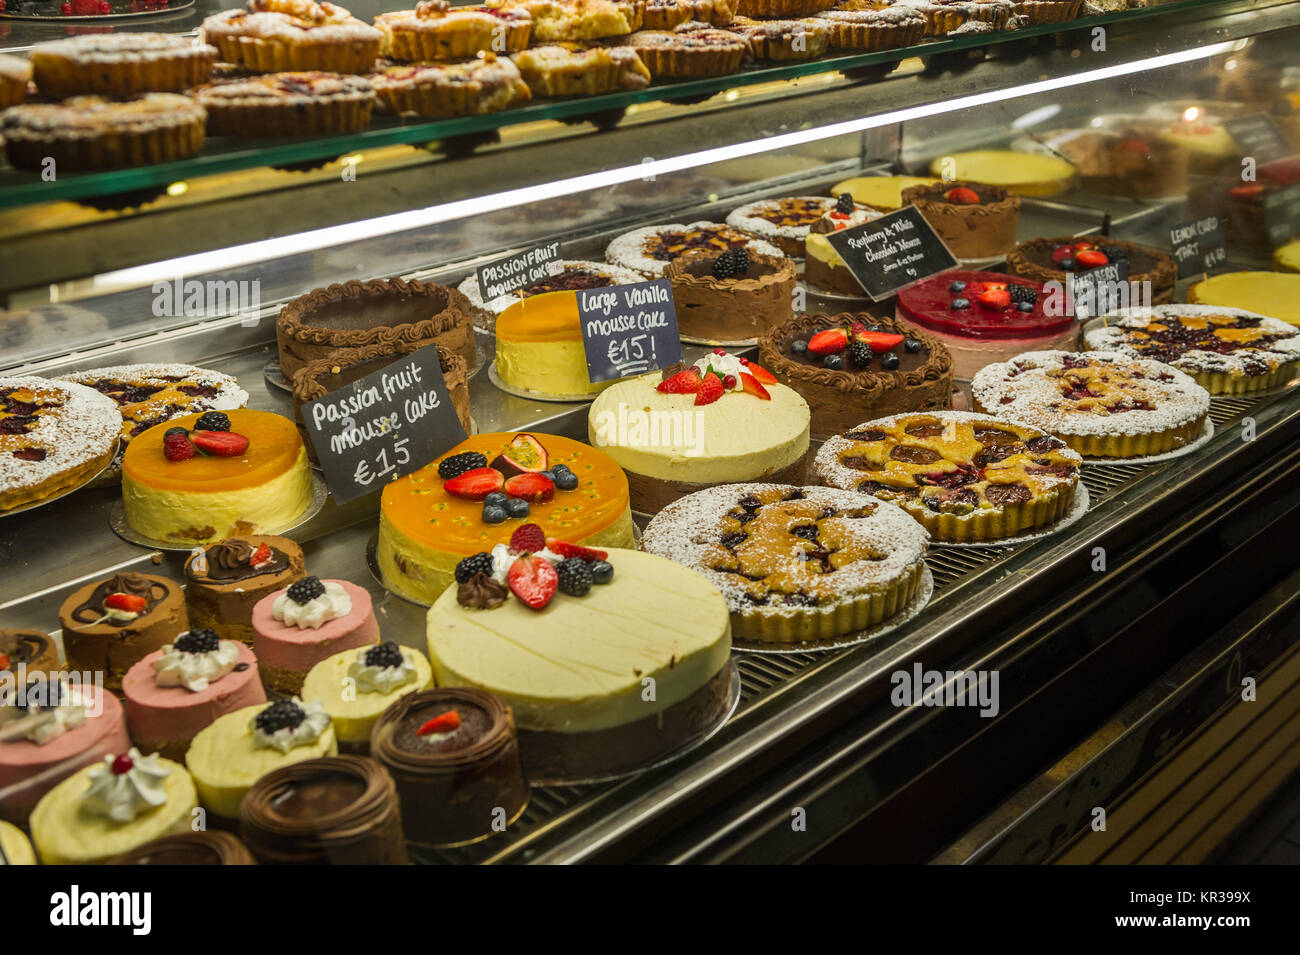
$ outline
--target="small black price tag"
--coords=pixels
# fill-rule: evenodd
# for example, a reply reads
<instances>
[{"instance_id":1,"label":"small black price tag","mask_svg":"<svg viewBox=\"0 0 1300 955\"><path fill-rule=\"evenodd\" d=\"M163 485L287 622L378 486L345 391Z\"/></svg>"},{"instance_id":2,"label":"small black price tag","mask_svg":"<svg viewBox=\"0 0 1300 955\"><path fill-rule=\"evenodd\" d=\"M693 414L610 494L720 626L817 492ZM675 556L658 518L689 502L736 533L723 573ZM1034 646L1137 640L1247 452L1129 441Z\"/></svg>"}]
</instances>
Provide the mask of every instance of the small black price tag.
<instances>
[{"instance_id":1,"label":"small black price tag","mask_svg":"<svg viewBox=\"0 0 1300 955\"><path fill-rule=\"evenodd\" d=\"M577 302L590 382L615 380L661 369L683 360L671 284L666 278L644 282L577 291Z\"/></svg>"},{"instance_id":2,"label":"small black price tag","mask_svg":"<svg viewBox=\"0 0 1300 955\"><path fill-rule=\"evenodd\" d=\"M1263 201L1266 227L1271 246L1275 248L1285 244L1293 237L1300 234L1300 184L1291 184L1265 193Z\"/></svg>"},{"instance_id":3,"label":"small black price tag","mask_svg":"<svg viewBox=\"0 0 1300 955\"><path fill-rule=\"evenodd\" d=\"M1070 299L1077 317L1097 316L1109 313L1119 308L1142 303L1130 302L1131 291L1128 282L1130 263L1124 259L1078 273L1069 273Z\"/></svg>"},{"instance_id":4,"label":"small black price tag","mask_svg":"<svg viewBox=\"0 0 1300 955\"><path fill-rule=\"evenodd\" d=\"M919 280L955 267L957 262L942 241L916 208L910 206L863 224L829 234L825 237L873 301L878 301Z\"/></svg>"},{"instance_id":5,"label":"small black price tag","mask_svg":"<svg viewBox=\"0 0 1300 955\"><path fill-rule=\"evenodd\" d=\"M481 297L485 302L536 282L558 270L560 242L553 242L500 258L479 267L476 271L476 277Z\"/></svg>"},{"instance_id":6,"label":"small black price tag","mask_svg":"<svg viewBox=\"0 0 1300 955\"><path fill-rule=\"evenodd\" d=\"M1224 120L1223 125L1239 147L1243 157L1253 158L1257 164L1263 164L1289 155L1292 150L1271 117L1264 113L1256 113Z\"/></svg>"},{"instance_id":7,"label":"small black price tag","mask_svg":"<svg viewBox=\"0 0 1300 955\"><path fill-rule=\"evenodd\" d=\"M1197 219L1177 224L1170 228L1169 233L1172 251L1180 278L1207 272L1227 262L1227 256L1223 222L1219 216L1207 216Z\"/></svg>"},{"instance_id":8,"label":"small black price tag","mask_svg":"<svg viewBox=\"0 0 1300 955\"><path fill-rule=\"evenodd\" d=\"M467 437L446 390L436 346L430 345L319 399L302 405L301 413L308 434L324 472L326 482L337 503L344 503L380 488L389 481L419 469Z\"/></svg>"}]
</instances>

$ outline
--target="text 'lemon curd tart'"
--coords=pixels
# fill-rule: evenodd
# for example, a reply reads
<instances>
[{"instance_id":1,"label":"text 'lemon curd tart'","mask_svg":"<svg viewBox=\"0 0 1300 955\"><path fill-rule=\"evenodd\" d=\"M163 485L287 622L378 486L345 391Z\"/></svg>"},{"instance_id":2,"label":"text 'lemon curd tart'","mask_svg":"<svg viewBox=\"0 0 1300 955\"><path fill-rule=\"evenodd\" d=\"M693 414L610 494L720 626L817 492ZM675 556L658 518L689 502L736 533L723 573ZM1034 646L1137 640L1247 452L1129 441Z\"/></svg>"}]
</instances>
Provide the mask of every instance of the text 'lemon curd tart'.
<instances>
[{"instance_id":1,"label":"text 'lemon curd tart'","mask_svg":"<svg viewBox=\"0 0 1300 955\"><path fill-rule=\"evenodd\" d=\"M128 525L143 536L166 542L200 544L242 534L275 532L289 526L311 506L312 486L306 452L299 432L290 419L266 412L238 409L227 412L230 430L213 432L197 429L198 415L185 416L150 429L132 440L123 459L123 501Z\"/></svg>"}]
</instances>

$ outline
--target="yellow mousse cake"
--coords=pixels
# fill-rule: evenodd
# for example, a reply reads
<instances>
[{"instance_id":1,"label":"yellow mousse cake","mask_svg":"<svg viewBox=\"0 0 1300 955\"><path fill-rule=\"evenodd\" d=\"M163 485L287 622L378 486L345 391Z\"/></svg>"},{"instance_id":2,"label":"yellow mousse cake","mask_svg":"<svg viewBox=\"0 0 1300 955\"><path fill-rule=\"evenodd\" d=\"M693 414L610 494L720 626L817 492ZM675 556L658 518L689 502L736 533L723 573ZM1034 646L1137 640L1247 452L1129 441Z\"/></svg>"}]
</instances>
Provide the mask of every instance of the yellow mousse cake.
<instances>
[{"instance_id":1,"label":"yellow mousse cake","mask_svg":"<svg viewBox=\"0 0 1300 955\"><path fill-rule=\"evenodd\" d=\"M1300 274L1281 272L1255 271L1242 271L1213 276L1190 287L1187 296L1189 303L1235 308L1282 320L1294 325L1300 325Z\"/></svg>"},{"instance_id":2,"label":"yellow mousse cake","mask_svg":"<svg viewBox=\"0 0 1300 955\"><path fill-rule=\"evenodd\" d=\"M123 459L123 501L128 525L146 537L179 544L199 544L247 534L274 533L288 527L310 507L312 492L309 464L301 436L290 418L254 410L234 410L224 413L229 422L229 431L208 431L197 426L201 415L190 415L155 426L132 440Z\"/></svg>"},{"instance_id":3,"label":"yellow mousse cake","mask_svg":"<svg viewBox=\"0 0 1300 955\"><path fill-rule=\"evenodd\" d=\"M423 603L433 603L453 581L454 568L462 558L507 543L523 519L540 524L547 536L597 548L634 546L628 482L618 464L606 454L574 440L555 435L504 432L474 435L428 466L385 486L381 499L377 559L385 584ZM488 493L505 496L509 508L523 507L509 502L527 500L527 509L490 524ZM564 468L577 482L558 474L554 479L541 474ZM515 473L521 467L538 468L533 472Z\"/></svg>"},{"instance_id":4,"label":"yellow mousse cake","mask_svg":"<svg viewBox=\"0 0 1300 955\"><path fill-rule=\"evenodd\" d=\"M559 590L538 610L521 598L522 588L476 610L470 586L450 587L429 610L427 621L428 652L438 686L471 686L505 698L514 712L526 774L533 779L569 778L624 771L653 761L709 728L725 715L729 706L731 628L729 611L720 591L704 577L663 557L615 548L607 554L613 577L576 597Z\"/></svg>"},{"instance_id":5,"label":"yellow mousse cake","mask_svg":"<svg viewBox=\"0 0 1300 955\"><path fill-rule=\"evenodd\" d=\"M3 851L7 865L36 865L35 853L28 839L20 829L10 823L0 820L0 847Z\"/></svg>"},{"instance_id":6,"label":"yellow mousse cake","mask_svg":"<svg viewBox=\"0 0 1300 955\"><path fill-rule=\"evenodd\" d=\"M1017 152L1006 150L978 150L937 157L931 164L931 172L946 179L969 181L1000 187L1020 195L1033 196L1051 196L1065 191L1075 178L1076 170L1068 161L1052 156Z\"/></svg>"},{"instance_id":7,"label":"yellow mousse cake","mask_svg":"<svg viewBox=\"0 0 1300 955\"><path fill-rule=\"evenodd\" d=\"M547 395L580 396L598 393L608 386L609 382L591 383L589 376L579 320L577 292L565 290L530 296L510 305L497 316L495 369L500 380L510 388Z\"/></svg>"},{"instance_id":8,"label":"yellow mousse cake","mask_svg":"<svg viewBox=\"0 0 1300 955\"><path fill-rule=\"evenodd\" d=\"M1275 250L1273 258L1275 267L1283 272L1294 273L1300 273L1300 239L1296 239Z\"/></svg>"},{"instance_id":9,"label":"yellow mousse cake","mask_svg":"<svg viewBox=\"0 0 1300 955\"><path fill-rule=\"evenodd\" d=\"M372 727L388 706L407 694L431 688L433 681L429 662L419 650L400 646L391 641L372 646L346 650L329 657L314 666L307 675L303 687L303 698L320 702L330 715L340 749L356 752L368 751Z\"/></svg>"},{"instance_id":10,"label":"yellow mousse cake","mask_svg":"<svg viewBox=\"0 0 1300 955\"><path fill-rule=\"evenodd\" d=\"M932 178L905 176L867 176L851 178L835 184L830 191L833 196L837 197L846 192L850 193L855 202L883 212L892 212L902 207L901 191L914 186L938 184L940 180Z\"/></svg>"}]
</instances>

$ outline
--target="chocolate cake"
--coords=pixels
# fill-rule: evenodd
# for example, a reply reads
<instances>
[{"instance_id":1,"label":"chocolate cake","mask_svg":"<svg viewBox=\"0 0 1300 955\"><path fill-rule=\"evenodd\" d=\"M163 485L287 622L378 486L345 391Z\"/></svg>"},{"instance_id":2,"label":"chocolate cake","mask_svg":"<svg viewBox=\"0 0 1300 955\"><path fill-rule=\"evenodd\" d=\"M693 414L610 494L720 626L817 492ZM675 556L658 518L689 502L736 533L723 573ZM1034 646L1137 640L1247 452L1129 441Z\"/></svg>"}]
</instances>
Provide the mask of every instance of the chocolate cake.
<instances>
[{"instance_id":1,"label":"chocolate cake","mask_svg":"<svg viewBox=\"0 0 1300 955\"><path fill-rule=\"evenodd\" d=\"M919 185L902 190L902 202L915 206L954 256L959 259L985 259L1003 255L1015 247L1022 198L999 187L965 182L945 182L935 185Z\"/></svg>"},{"instance_id":2,"label":"chocolate cake","mask_svg":"<svg viewBox=\"0 0 1300 955\"><path fill-rule=\"evenodd\" d=\"M114 859L112 865L256 865L257 861L245 845L233 834L217 830L206 830L194 832L185 832L162 837L137 847Z\"/></svg>"},{"instance_id":3,"label":"chocolate cake","mask_svg":"<svg viewBox=\"0 0 1300 955\"><path fill-rule=\"evenodd\" d=\"M18 672L21 664L28 675L39 672L53 673L59 671L59 659L56 645L46 633L40 631L16 629L2 629L0 633L0 670Z\"/></svg>"},{"instance_id":4,"label":"chocolate cake","mask_svg":"<svg viewBox=\"0 0 1300 955\"><path fill-rule=\"evenodd\" d=\"M749 343L773 325L791 317L796 270L792 260L756 253L742 253L739 260L729 252L721 255L709 253L690 253L669 263L664 274L671 283L679 330L682 335L721 344ZM736 261L744 266L743 271L732 266Z\"/></svg>"},{"instance_id":5,"label":"chocolate cake","mask_svg":"<svg viewBox=\"0 0 1300 955\"><path fill-rule=\"evenodd\" d=\"M185 572L187 583L186 598L191 626L195 629L212 629L223 639L240 641L251 646L253 638L251 620L253 606L268 594L286 587L306 575L302 549L296 542L284 537L265 535L251 535L246 537L232 538L198 549L186 559Z\"/></svg>"},{"instance_id":6,"label":"chocolate cake","mask_svg":"<svg viewBox=\"0 0 1300 955\"><path fill-rule=\"evenodd\" d=\"M1150 283L1151 303L1155 305L1173 303L1178 269L1171 255L1157 249L1103 236L1090 236L1081 239L1069 236L1056 238L1036 238L1020 244L1006 259L1006 272L1042 283L1053 282L1065 284L1069 274L1085 274L1091 268L1100 267L1122 259L1128 263L1128 283ZM1090 267L1073 256L1067 259L1071 269L1063 268L1060 260L1064 253L1057 253L1065 246L1072 246L1076 251L1097 251L1103 258Z\"/></svg>"}]
</instances>

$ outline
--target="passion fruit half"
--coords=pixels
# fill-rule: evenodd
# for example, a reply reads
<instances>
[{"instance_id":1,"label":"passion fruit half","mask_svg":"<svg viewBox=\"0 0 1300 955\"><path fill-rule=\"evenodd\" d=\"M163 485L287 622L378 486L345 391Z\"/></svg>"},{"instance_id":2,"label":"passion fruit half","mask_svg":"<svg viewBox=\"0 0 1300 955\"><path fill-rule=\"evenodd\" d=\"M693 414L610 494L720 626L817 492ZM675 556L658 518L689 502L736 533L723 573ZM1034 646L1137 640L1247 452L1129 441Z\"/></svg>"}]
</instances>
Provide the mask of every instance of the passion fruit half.
<instances>
[{"instance_id":1,"label":"passion fruit half","mask_svg":"<svg viewBox=\"0 0 1300 955\"><path fill-rule=\"evenodd\" d=\"M490 467L500 472L507 477L528 473L539 473L549 468L549 454L538 439L527 433L517 433L502 452L490 463Z\"/></svg>"}]
</instances>

